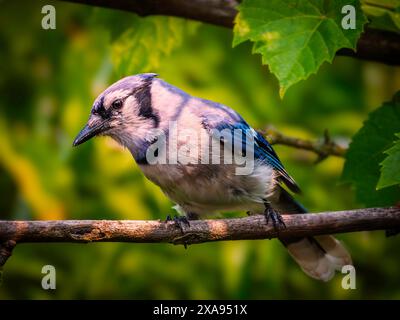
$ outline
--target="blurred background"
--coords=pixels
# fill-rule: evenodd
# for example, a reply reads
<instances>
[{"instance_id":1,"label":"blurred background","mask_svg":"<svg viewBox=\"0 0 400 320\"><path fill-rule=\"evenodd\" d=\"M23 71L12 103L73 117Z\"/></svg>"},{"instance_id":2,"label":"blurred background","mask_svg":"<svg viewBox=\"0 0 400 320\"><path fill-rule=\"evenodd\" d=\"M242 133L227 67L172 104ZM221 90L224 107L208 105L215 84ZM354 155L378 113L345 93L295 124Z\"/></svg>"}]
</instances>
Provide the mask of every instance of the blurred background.
<instances>
[{"instance_id":1,"label":"blurred background","mask_svg":"<svg viewBox=\"0 0 400 320\"><path fill-rule=\"evenodd\" d=\"M21 1L1 1L0 29L0 219L162 219L173 213L172 204L155 185L145 179L129 154L108 138L95 139L77 148L71 148L73 139L87 119L93 101L98 94L114 81L129 74L152 71L167 81L194 95L224 103L241 113L252 126L261 130L269 125L288 135L313 139L321 137L326 128L338 143L347 144L370 112L391 98L400 87L400 69L344 57L336 57L332 65L325 63L317 74L289 89L283 100L279 98L278 82L261 63L260 55L251 55L251 44L244 44L232 49L232 30L166 17L139 18L133 14L59 2L25 1L23 11ZM314 298L327 299L400 298L400 236L386 239L383 232L361 232L338 236L345 242L353 257L357 274L357 290L345 290L341 288L342 275L338 274L330 283L322 283L307 277L291 259L279 241L241 241L192 245L186 251L183 247L164 244L124 244L120 243L80 244L19 244L5 267L0 288L0 299L103 299L284 299ZM314 212L360 208L350 187L340 182L344 159L331 157L316 165L314 154L282 146L275 146L282 161L304 191L298 199ZM42 266L50 264L57 268L57 289L46 291L41 288ZM54 4L57 15L56 30L43 30L41 9L44 4ZM242 212L230 216L244 216Z\"/></svg>"}]
</instances>

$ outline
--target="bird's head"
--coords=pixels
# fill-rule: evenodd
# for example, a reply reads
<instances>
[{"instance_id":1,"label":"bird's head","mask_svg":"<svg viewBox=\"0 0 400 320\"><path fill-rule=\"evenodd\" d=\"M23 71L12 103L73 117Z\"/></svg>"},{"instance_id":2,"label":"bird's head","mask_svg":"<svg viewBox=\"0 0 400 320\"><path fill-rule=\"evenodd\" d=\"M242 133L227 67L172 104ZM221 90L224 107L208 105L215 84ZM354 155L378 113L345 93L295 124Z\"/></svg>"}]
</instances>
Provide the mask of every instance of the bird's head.
<instances>
[{"instance_id":1,"label":"bird's head","mask_svg":"<svg viewBox=\"0 0 400 320\"><path fill-rule=\"evenodd\" d=\"M122 79L113 84L97 97L93 105L89 119L87 123L74 140L73 145L77 146L98 135L105 135L110 136L126 147L129 147L148 134L152 129L157 128L159 121L159 117L156 111L152 109L151 94L151 87L153 79L157 74L148 73L127 77Z\"/></svg>"}]
</instances>

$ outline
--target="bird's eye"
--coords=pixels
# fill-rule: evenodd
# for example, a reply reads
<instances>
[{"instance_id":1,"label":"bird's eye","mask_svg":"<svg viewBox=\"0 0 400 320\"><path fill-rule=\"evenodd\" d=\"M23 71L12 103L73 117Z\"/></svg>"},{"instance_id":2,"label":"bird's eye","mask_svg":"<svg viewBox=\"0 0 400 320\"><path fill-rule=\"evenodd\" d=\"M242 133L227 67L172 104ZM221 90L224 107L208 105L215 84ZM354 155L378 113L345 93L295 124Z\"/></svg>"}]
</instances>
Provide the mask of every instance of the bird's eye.
<instances>
[{"instance_id":1,"label":"bird's eye","mask_svg":"<svg viewBox=\"0 0 400 320\"><path fill-rule=\"evenodd\" d=\"M112 106L114 109L118 109L121 108L123 103L122 104L122 100L118 99L119 100L115 100L112 104Z\"/></svg>"}]
</instances>

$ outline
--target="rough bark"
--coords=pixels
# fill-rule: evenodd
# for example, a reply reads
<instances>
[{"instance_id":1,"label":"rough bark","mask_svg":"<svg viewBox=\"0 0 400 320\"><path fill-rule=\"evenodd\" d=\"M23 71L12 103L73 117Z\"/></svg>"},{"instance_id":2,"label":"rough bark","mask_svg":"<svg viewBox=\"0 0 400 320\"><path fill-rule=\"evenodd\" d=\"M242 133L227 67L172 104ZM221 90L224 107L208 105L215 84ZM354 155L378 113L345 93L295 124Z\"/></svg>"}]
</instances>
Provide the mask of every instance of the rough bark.
<instances>
[{"instance_id":1,"label":"rough bark","mask_svg":"<svg viewBox=\"0 0 400 320\"><path fill-rule=\"evenodd\" d=\"M92 242L96 241L113 242L157 243L164 242L178 244L193 244L214 241L256 239L263 239L279 237L291 237L373 230L385 229L400 227L400 208L394 207L387 208L372 208L314 214L282 215L287 228L281 228L278 233L271 224L267 224L264 215L256 215L243 218L225 219L199 220L190 221L190 226L183 225L183 233L172 220L167 222L156 220L147 221L135 220L76 220L32 221L0 221L0 244L12 239L15 243L32 242Z\"/></svg>"},{"instance_id":2,"label":"rough bark","mask_svg":"<svg viewBox=\"0 0 400 320\"><path fill-rule=\"evenodd\" d=\"M183 224L181 228L172 221L165 222L161 221L119 220L70 220L36 221L0 221L0 267L2 267L11 255L13 249L18 243L37 242L73 242L77 243L100 242L164 243L181 244L185 245L216 241L233 240L266 239L285 237L298 237L361 231L400 228L400 207L390 207L388 208L373 208L313 214L282 215L286 227L276 230L271 224L267 224L264 215L257 215L243 218L203 220L190 221L190 227Z\"/></svg>"}]
</instances>

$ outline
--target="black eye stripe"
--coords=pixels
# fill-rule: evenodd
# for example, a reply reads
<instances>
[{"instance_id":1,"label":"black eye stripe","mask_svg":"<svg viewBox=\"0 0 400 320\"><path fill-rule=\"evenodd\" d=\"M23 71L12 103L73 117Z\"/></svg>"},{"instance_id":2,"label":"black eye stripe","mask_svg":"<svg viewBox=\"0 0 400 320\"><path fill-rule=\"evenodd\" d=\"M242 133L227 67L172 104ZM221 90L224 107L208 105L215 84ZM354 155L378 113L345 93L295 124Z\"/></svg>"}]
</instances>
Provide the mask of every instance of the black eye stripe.
<instances>
[{"instance_id":1,"label":"black eye stripe","mask_svg":"<svg viewBox=\"0 0 400 320\"><path fill-rule=\"evenodd\" d=\"M110 110L107 110L103 107L105 106L101 106L98 110L99 111L97 111L99 115L103 118L108 118L112 115L111 114Z\"/></svg>"},{"instance_id":2,"label":"black eye stripe","mask_svg":"<svg viewBox=\"0 0 400 320\"><path fill-rule=\"evenodd\" d=\"M150 119L154 122L154 127L158 127L160 122L159 114L154 110L152 106L151 91L152 79L148 79L140 86L133 89L129 94L122 98L117 98L111 102L108 108L105 108L104 104L105 96L112 94L112 91L106 92L103 95L96 104L92 110L92 113L100 116L104 119L108 119L117 114L121 113L120 109L122 108L127 98L131 96L135 98L138 103L138 115L141 117Z\"/></svg>"},{"instance_id":3,"label":"black eye stripe","mask_svg":"<svg viewBox=\"0 0 400 320\"><path fill-rule=\"evenodd\" d=\"M159 115L154 110L152 106L151 95L151 89L152 81L146 81L143 86L137 89L132 93L138 102L139 106L139 116L150 119L152 119L154 124L154 127L158 127L160 122Z\"/></svg>"},{"instance_id":4,"label":"black eye stripe","mask_svg":"<svg viewBox=\"0 0 400 320\"><path fill-rule=\"evenodd\" d=\"M110 118L113 113L113 111L120 109L123 105L124 101L130 96L128 96L121 99L117 99L112 102L109 108L106 109L104 106L104 98L103 96L91 113L96 114L97 114L103 118L104 119Z\"/></svg>"}]
</instances>

